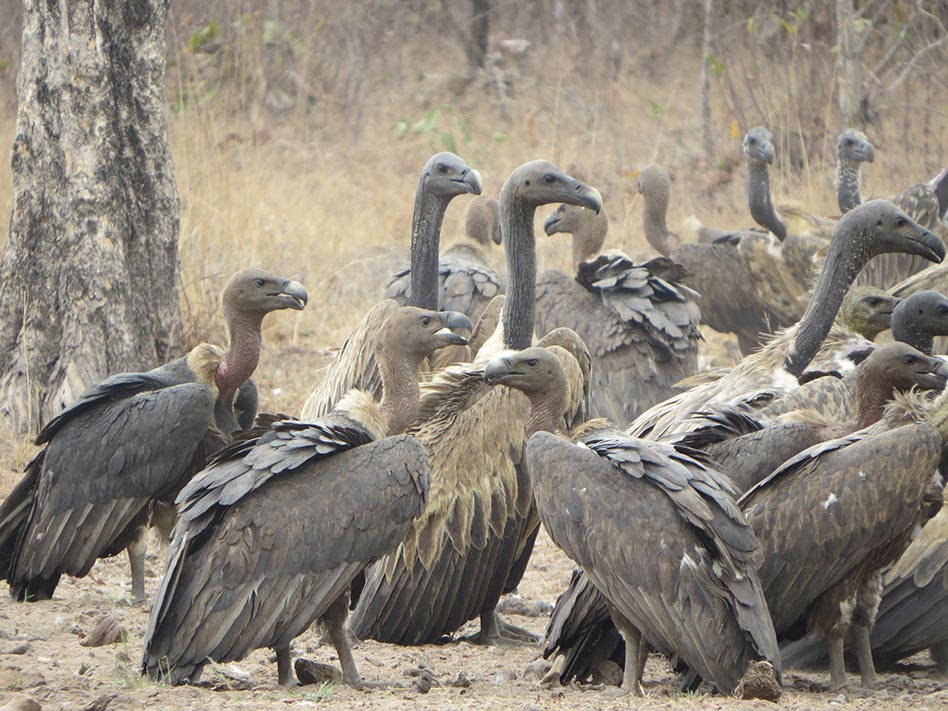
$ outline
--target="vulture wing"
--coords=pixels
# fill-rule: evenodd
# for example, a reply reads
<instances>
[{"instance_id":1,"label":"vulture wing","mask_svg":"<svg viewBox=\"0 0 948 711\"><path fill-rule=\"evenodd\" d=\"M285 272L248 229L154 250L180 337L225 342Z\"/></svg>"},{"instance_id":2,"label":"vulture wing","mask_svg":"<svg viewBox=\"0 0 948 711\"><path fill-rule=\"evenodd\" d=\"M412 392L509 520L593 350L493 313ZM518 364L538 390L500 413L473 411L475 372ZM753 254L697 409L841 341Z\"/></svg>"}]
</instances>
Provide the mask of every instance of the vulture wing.
<instances>
[{"instance_id":1,"label":"vulture wing","mask_svg":"<svg viewBox=\"0 0 948 711\"><path fill-rule=\"evenodd\" d=\"M193 671L211 659L221 662L239 659L257 647L288 645L347 590L353 578L368 565L394 548L424 507L428 483L427 457L421 443L407 435L386 438L340 453L322 452L321 439L306 433L302 447L315 453L302 461L286 446L271 466L277 470L287 458L295 463L228 505L223 504L226 488L207 489L222 494L213 516L180 520L163 582L153 609L146 637L143 669L156 675L169 669L176 680L188 679ZM270 454L272 440L258 445ZM246 475L256 478L249 467Z\"/></svg>"}]
</instances>

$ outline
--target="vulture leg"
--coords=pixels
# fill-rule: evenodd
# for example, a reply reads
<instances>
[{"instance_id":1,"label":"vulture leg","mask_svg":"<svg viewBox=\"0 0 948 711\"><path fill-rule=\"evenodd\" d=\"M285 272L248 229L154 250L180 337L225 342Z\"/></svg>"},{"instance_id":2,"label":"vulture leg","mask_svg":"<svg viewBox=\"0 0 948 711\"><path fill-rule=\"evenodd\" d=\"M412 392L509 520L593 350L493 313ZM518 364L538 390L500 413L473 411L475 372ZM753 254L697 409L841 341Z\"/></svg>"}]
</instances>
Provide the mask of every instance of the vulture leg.
<instances>
[{"instance_id":1,"label":"vulture leg","mask_svg":"<svg viewBox=\"0 0 948 711\"><path fill-rule=\"evenodd\" d=\"M534 645L539 643L541 637L525 629L508 623L493 609L480 615L480 631L476 634L463 639L475 644L503 646Z\"/></svg>"},{"instance_id":2,"label":"vulture leg","mask_svg":"<svg viewBox=\"0 0 948 711\"><path fill-rule=\"evenodd\" d=\"M854 649L858 662L863 686L870 689L878 688L879 682L874 668L870 640L870 633L875 621L882 595L883 585L881 575L877 570L863 583L857 596L852 625L852 636Z\"/></svg>"},{"instance_id":3,"label":"vulture leg","mask_svg":"<svg viewBox=\"0 0 948 711\"><path fill-rule=\"evenodd\" d=\"M862 686L869 689L874 689L879 687L879 681L875 671L874 666L871 649L870 636L870 627L862 624L854 624L852 630L853 644L861 675Z\"/></svg>"},{"instance_id":4,"label":"vulture leg","mask_svg":"<svg viewBox=\"0 0 948 711\"><path fill-rule=\"evenodd\" d=\"M639 697L644 696L644 690L642 684L642 678L648 651L648 646L638 629L613 608L612 613L615 622L625 641L626 663L624 669L621 690L622 695L630 694Z\"/></svg>"},{"instance_id":5,"label":"vulture leg","mask_svg":"<svg viewBox=\"0 0 948 711\"><path fill-rule=\"evenodd\" d=\"M288 687L296 686L297 682L292 671L292 657L289 644L273 647L277 657L278 679L279 686Z\"/></svg>"},{"instance_id":6,"label":"vulture leg","mask_svg":"<svg viewBox=\"0 0 948 711\"><path fill-rule=\"evenodd\" d=\"M540 636L524 628L512 624L506 621L495 611L492 613L494 617L496 626L502 638L509 641L518 642L529 645L537 645L541 640Z\"/></svg>"},{"instance_id":7,"label":"vulture leg","mask_svg":"<svg viewBox=\"0 0 948 711\"><path fill-rule=\"evenodd\" d=\"M938 674L943 677L948 677L948 643L943 643L928 649L935 664Z\"/></svg>"},{"instance_id":8,"label":"vulture leg","mask_svg":"<svg viewBox=\"0 0 948 711\"><path fill-rule=\"evenodd\" d=\"M337 653L342 669L344 684L356 688L362 688L368 685L362 679L357 669L346 630L345 623L348 612L348 595L342 595L332 603L326 613L322 618Z\"/></svg>"},{"instance_id":9,"label":"vulture leg","mask_svg":"<svg viewBox=\"0 0 948 711\"><path fill-rule=\"evenodd\" d=\"M845 632L841 629L834 629L830 634L828 638L830 670L831 676L830 691L841 691L848 685L844 657L844 642Z\"/></svg>"},{"instance_id":10,"label":"vulture leg","mask_svg":"<svg viewBox=\"0 0 948 711\"><path fill-rule=\"evenodd\" d=\"M144 578L145 574L145 559L147 550L146 529L142 527L135 538L129 545L127 549L129 561L131 577L132 599L133 604L142 602L146 599Z\"/></svg>"}]
</instances>

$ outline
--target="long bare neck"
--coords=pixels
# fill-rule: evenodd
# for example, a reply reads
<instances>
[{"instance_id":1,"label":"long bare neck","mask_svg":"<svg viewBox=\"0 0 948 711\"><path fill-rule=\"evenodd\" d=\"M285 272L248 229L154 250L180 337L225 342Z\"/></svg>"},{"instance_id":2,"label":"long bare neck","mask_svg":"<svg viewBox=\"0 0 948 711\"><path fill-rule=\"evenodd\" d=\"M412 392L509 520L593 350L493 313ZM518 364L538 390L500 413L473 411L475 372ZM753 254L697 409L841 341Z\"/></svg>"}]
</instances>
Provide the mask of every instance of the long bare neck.
<instances>
[{"instance_id":1,"label":"long bare neck","mask_svg":"<svg viewBox=\"0 0 948 711\"><path fill-rule=\"evenodd\" d=\"M904 318L893 318L891 323L892 333L894 340L905 343L930 356L933 355L933 337L924 331L919 325L914 323L903 317Z\"/></svg>"},{"instance_id":2,"label":"long bare neck","mask_svg":"<svg viewBox=\"0 0 948 711\"><path fill-rule=\"evenodd\" d=\"M220 400L226 403L231 403L239 387L250 378L258 365L262 344L262 332L261 327L263 316L259 315L225 310L229 340L229 349L220 362L215 379L220 393Z\"/></svg>"},{"instance_id":3,"label":"long bare neck","mask_svg":"<svg viewBox=\"0 0 948 711\"><path fill-rule=\"evenodd\" d=\"M506 185L501 195L501 213L502 231L508 271L508 287L503 313L504 347L516 350L524 349L532 345L535 317L536 256L535 249L534 220L535 208L524 204L516 195L513 189Z\"/></svg>"},{"instance_id":4,"label":"long bare neck","mask_svg":"<svg viewBox=\"0 0 948 711\"><path fill-rule=\"evenodd\" d=\"M670 256L672 251L679 245L678 239L668 231L666 219L669 197L667 188L657 192L646 200L643 215L643 225L646 238L650 245L665 257Z\"/></svg>"},{"instance_id":5,"label":"long bare neck","mask_svg":"<svg viewBox=\"0 0 948 711\"><path fill-rule=\"evenodd\" d=\"M382 381L383 394L379 405L382 416L386 424L387 435L391 436L402 432L415 421L419 407L420 395L417 370L422 360L403 353L378 353L377 357Z\"/></svg>"},{"instance_id":6,"label":"long bare neck","mask_svg":"<svg viewBox=\"0 0 948 711\"><path fill-rule=\"evenodd\" d=\"M830 244L823 270L795 334L793 347L785 362L785 368L791 375L799 376L813 359L831 327L847 290L867 260L864 256L856 254L848 254L843 240L833 239Z\"/></svg>"},{"instance_id":7,"label":"long bare neck","mask_svg":"<svg viewBox=\"0 0 948 711\"><path fill-rule=\"evenodd\" d=\"M567 408L567 398L566 385L564 381L553 383L549 388L542 391L527 394L531 407L526 430L527 438L538 431L549 432L556 434L563 434L563 422L564 414Z\"/></svg>"},{"instance_id":8,"label":"long bare neck","mask_svg":"<svg viewBox=\"0 0 948 711\"><path fill-rule=\"evenodd\" d=\"M894 387L890 382L876 380L875 373L859 373L857 377L857 425L859 429L866 427L873 424L882 418L886 403L893 397Z\"/></svg>"},{"instance_id":9,"label":"long bare neck","mask_svg":"<svg viewBox=\"0 0 948 711\"><path fill-rule=\"evenodd\" d=\"M759 224L773 233L782 242L786 236L786 227L774 208L771 195L768 165L762 161L754 160L748 160L749 176L749 206L752 217Z\"/></svg>"},{"instance_id":10,"label":"long bare neck","mask_svg":"<svg viewBox=\"0 0 948 711\"><path fill-rule=\"evenodd\" d=\"M862 200L860 193L860 178L861 170L859 162L849 160L841 157L837 164L837 194L838 204L841 214L845 214L855 207L861 204Z\"/></svg>"},{"instance_id":11,"label":"long bare neck","mask_svg":"<svg viewBox=\"0 0 948 711\"><path fill-rule=\"evenodd\" d=\"M425 176L421 177L416 194L413 217L411 244L411 289L409 299L409 305L432 310L438 310L438 286L440 236L442 224L448 201L432 194L426 187Z\"/></svg>"},{"instance_id":12,"label":"long bare neck","mask_svg":"<svg viewBox=\"0 0 948 711\"><path fill-rule=\"evenodd\" d=\"M579 228L572 236L573 267L577 268L581 263L590 259L598 254L602 249L608 229L608 219L604 210L597 215L593 214L588 215Z\"/></svg>"}]
</instances>

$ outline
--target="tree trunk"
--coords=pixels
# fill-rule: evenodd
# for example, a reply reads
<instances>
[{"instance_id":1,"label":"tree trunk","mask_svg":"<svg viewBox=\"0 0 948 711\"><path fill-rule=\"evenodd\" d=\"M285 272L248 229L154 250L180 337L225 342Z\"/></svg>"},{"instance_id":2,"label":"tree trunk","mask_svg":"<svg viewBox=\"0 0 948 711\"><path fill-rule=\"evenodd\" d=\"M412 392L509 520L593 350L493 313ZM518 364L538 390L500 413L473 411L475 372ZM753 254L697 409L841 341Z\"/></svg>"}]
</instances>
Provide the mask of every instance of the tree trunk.
<instances>
[{"instance_id":1,"label":"tree trunk","mask_svg":"<svg viewBox=\"0 0 948 711\"><path fill-rule=\"evenodd\" d=\"M35 429L97 380L117 371L149 369L166 356L178 333L178 199L167 135L167 104L165 90L165 25L170 0L25 0L16 130L11 159L15 189L10 233L0 272L0 410L15 430Z\"/></svg>"},{"instance_id":2,"label":"tree trunk","mask_svg":"<svg viewBox=\"0 0 948 711\"><path fill-rule=\"evenodd\" d=\"M469 66L472 70L483 68L486 60L488 47L490 0L471 0L472 7L470 33L467 45L467 51Z\"/></svg>"},{"instance_id":3,"label":"tree trunk","mask_svg":"<svg viewBox=\"0 0 948 711\"><path fill-rule=\"evenodd\" d=\"M860 102L863 94L862 59L865 43L870 24L856 13L853 0L835 0L836 37L837 47L837 99L840 116L845 125L862 127L860 116Z\"/></svg>"},{"instance_id":4,"label":"tree trunk","mask_svg":"<svg viewBox=\"0 0 948 711\"><path fill-rule=\"evenodd\" d=\"M700 80L700 89L703 141L706 158L710 165L714 166L714 142L711 123L709 68L711 51L711 26L713 15L713 0L705 0L704 7L703 39L702 44L703 59Z\"/></svg>"}]
</instances>

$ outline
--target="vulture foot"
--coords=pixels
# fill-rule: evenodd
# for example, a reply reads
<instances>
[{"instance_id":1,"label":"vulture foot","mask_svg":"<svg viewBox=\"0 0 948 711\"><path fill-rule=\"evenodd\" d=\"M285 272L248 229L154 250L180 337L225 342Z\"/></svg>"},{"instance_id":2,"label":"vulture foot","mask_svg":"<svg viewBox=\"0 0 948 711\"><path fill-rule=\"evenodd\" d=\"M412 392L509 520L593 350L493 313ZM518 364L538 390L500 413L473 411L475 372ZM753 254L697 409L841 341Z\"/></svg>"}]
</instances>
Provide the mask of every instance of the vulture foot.
<instances>
[{"instance_id":1,"label":"vulture foot","mask_svg":"<svg viewBox=\"0 0 948 711\"><path fill-rule=\"evenodd\" d=\"M538 645L541 640L540 636L525 629L506 622L494 610L481 615L481 630L476 634L461 638L463 641L488 646L514 647L519 646L531 646Z\"/></svg>"},{"instance_id":2,"label":"vulture foot","mask_svg":"<svg viewBox=\"0 0 948 711\"><path fill-rule=\"evenodd\" d=\"M292 656L289 646L275 648L277 658L278 676L278 684L283 687L293 687L299 685L292 671Z\"/></svg>"},{"instance_id":3,"label":"vulture foot","mask_svg":"<svg viewBox=\"0 0 948 711\"><path fill-rule=\"evenodd\" d=\"M127 548L131 575L131 585L132 605L141 603L147 600L144 578L145 576L145 560L147 549L147 543L143 530Z\"/></svg>"}]
</instances>

